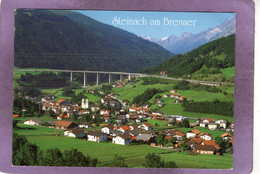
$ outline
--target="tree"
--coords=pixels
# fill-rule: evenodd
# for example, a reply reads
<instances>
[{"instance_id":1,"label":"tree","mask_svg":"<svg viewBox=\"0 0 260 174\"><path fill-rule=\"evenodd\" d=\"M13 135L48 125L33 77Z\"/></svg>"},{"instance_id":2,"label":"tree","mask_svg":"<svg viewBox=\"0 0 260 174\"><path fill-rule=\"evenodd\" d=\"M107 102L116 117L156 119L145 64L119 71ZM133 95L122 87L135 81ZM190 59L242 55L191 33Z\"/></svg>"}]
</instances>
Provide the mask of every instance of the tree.
<instances>
[{"instance_id":1,"label":"tree","mask_svg":"<svg viewBox=\"0 0 260 174\"><path fill-rule=\"evenodd\" d=\"M190 124L188 120L183 120L183 124L182 122L183 127L188 128L190 127Z\"/></svg>"},{"instance_id":2,"label":"tree","mask_svg":"<svg viewBox=\"0 0 260 174\"><path fill-rule=\"evenodd\" d=\"M177 168L177 166L175 162L174 161L166 162L163 160L162 160L160 156L155 154L156 153L148 153L145 157L145 162L144 166L147 168Z\"/></svg>"},{"instance_id":3,"label":"tree","mask_svg":"<svg viewBox=\"0 0 260 174\"><path fill-rule=\"evenodd\" d=\"M64 163L62 153L58 148L52 148L47 150L43 152L42 152L41 156L39 158L40 165L45 166L63 166Z\"/></svg>"},{"instance_id":4,"label":"tree","mask_svg":"<svg viewBox=\"0 0 260 174\"><path fill-rule=\"evenodd\" d=\"M145 167L148 168L160 168L162 167L161 158L160 156L155 154L156 153L148 153L145 157Z\"/></svg>"},{"instance_id":5,"label":"tree","mask_svg":"<svg viewBox=\"0 0 260 174\"><path fill-rule=\"evenodd\" d=\"M64 166L69 166L86 167L96 167L97 163L97 159L91 159L91 157L87 156L86 156L81 152L80 152L76 149L72 149L70 150L66 150L63 152L63 156Z\"/></svg>"},{"instance_id":6,"label":"tree","mask_svg":"<svg viewBox=\"0 0 260 174\"><path fill-rule=\"evenodd\" d=\"M158 135L157 138L157 143L158 145L162 145L163 143L164 138L163 135Z\"/></svg>"},{"instance_id":7,"label":"tree","mask_svg":"<svg viewBox=\"0 0 260 174\"><path fill-rule=\"evenodd\" d=\"M77 118L74 112L73 111L71 118L71 119L74 123L77 119Z\"/></svg>"},{"instance_id":8,"label":"tree","mask_svg":"<svg viewBox=\"0 0 260 174\"><path fill-rule=\"evenodd\" d=\"M128 166L125 161L125 157L124 159L123 157L116 154L115 154L111 164L111 167L128 167Z\"/></svg>"},{"instance_id":9,"label":"tree","mask_svg":"<svg viewBox=\"0 0 260 174\"><path fill-rule=\"evenodd\" d=\"M37 157L39 149L37 146L30 143L27 140L24 136L20 136L17 134L13 134L13 141L12 148L13 152L12 157L12 161L13 165L27 165L34 166L38 165L38 162Z\"/></svg>"},{"instance_id":10,"label":"tree","mask_svg":"<svg viewBox=\"0 0 260 174\"><path fill-rule=\"evenodd\" d=\"M190 147L189 146L187 143L182 143L180 146L181 150L184 151L189 150Z\"/></svg>"}]
</instances>

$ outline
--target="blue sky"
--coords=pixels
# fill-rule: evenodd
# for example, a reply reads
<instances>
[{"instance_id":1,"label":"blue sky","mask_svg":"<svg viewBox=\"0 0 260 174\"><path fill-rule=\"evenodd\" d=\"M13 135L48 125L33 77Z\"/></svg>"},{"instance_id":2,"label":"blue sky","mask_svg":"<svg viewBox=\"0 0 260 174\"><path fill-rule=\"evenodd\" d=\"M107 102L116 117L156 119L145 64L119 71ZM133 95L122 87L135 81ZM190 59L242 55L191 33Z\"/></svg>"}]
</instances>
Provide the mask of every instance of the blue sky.
<instances>
[{"instance_id":1,"label":"blue sky","mask_svg":"<svg viewBox=\"0 0 260 174\"><path fill-rule=\"evenodd\" d=\"M137 35L141 35L150 37L155 38L161 38L166 37L172 35L179 36L185 32L189 32L195 34L200 32L217 26L222 23L226 20L235 16L235 13L209 13L205 12L201 13L195 12L150 12L144 11L146 12L136 11L105 11L83 10L75 10L98 21L107 24L126 30L133 33ZM183 22L190 20L189 26L181 26L177 24L170 26L168 20L177 20ZM140 25L133 25L130 20L138 20ZM157 20L161 22L154 25L150 24L151 21ZM117 21L121 22L125 25L120 25ZM127 20L131 22L126 23ZM121 21L125 19L126 21ZM144 23L143 21L147 21Z\"/></svg>"}]
</instances>

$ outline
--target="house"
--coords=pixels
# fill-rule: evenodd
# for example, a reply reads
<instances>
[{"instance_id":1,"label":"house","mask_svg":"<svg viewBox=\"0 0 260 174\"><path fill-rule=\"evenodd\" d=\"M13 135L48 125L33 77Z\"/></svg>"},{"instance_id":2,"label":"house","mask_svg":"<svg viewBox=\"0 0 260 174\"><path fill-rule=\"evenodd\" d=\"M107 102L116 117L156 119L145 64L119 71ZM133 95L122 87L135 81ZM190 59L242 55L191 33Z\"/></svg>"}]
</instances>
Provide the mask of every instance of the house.
<instances>
[{"instance_id":1,"label":"house","mask_svg":"<svg viewBox=\"0 0 260 174\"><path fill-rule=\"evenodd\" d=\"M84 129L78 128L73 128L75 129L71 129L64 132L64 136L66 136L76 138L83 138L84 134Z\"/></svg>"},{"instance_id":2,"label":"house","mask_svg":"<svg viewBox=\"0 0 260 174\"><path fill-rule=\"evenodd\" d=\"M117 115L117 119L116 122L119 123L125 123L126 121L126 116L124 115L119 115L118 117Z\"/></svg>"},{"instance_id":3,"label":"house","mask_svg":"<svg viewBox=\"0 0 260 174\"><path fill-rule=\"evenodd\" d=\"M158 104L160 104L164 102L160 99L156 99L155 102Z\"/></svg>"},{"instance_id":4,"label":"house","mask_svg":"<svg viewBox=\"0 0 260 174\"><path fill-rule=\"evenodd\" d=\"M206 132L203 133L198 135L198 137L199 137L205 140L210 140L214 137L212 135Z\"/></svg>"},{"instance_id":5,"label":"house","mask_svg":"<svg viewBox=\"0 0 260 174\"><path fill-rule=\"evenodd\" d=\"M200 122L199 125L201 127L207 127L208 123L202 122Z\"/></svg>"},{"instance_id":6,"label":"house","mask_svg":"<svg viewBox=\"0 0 260 174\"><path fill-rule=\"evenodd\" d=\"M90 128L91 126L90 122L78 122L78 127L83 128Z\"/></svg>"},{"instance_id":7,"label":"house","mask_svg":"<svg viewBox=\"0 0 260 174\"><path fill-rule=\"evenodd\" d=\"M162 71L161 70L160 75L167 75L167 71Z\"/></svg>"},{"instance_id":8,"label":"house","mask_svg":"<svg viewBox=\"0 0 260 174\"><path fill-rule=\"evenodd\" d=\"M58 121L54 124L56 129L72 129L78 126L77 124L70 121Z\"/></svg>"},{"instance_id":9,"label":"house","mask_svg":"<svg viewBox=\"0 0 260 174\"><path fill-rule=\"evenodd\" d=\"M42 122L41 120L37 118L32 118L34 119L30 119L24 122L25 125L28 125L39 126L43 123Z\"/></svg>"},{"instance_id":10,"label":"house","mask_svg":"<svg viewBox=\"0 0 260 174\"><path fill-rule=\"evenodd\" d=\"M104 133L99 131L89 131L87 134L87 140L90 141L99 142L106 141L107 139L107 134Z\"/></svg>"},{"instance_id":11,"label":"house","mask_svg":"<svg viewBox=\"0 0 260 174\"><path fill-rule=\"evenodd\" d=\"M194 145L194 149L192 150L196 153L201 154L208 154L213 155L216 150L214 146L212 145Z\"/></svg>"},{"instance_id":12,"label":"house","mask_svg":"<svg viewBox=\"0 0 260 174\"><path fill-rule=\"evenodd\" d=\"M178 100L184 100L188 99L184 96L182 96L178 98L180 99Z\"/></svg>"},{"instance_id":13,"label":"house","mask_svg":"<svg viewBox=\"0 0 260 174\"><path fill-rule=\"evenodd\" d=\"M215 122L210 122L208 125L208 129L212 130L216 130L218 128L218 124L214 123Z\"/></svg>"},{"instance_id":14,"label":"house","mask_svg":"<svg viewBox=\"0 0 260 174\"><path fill-rule=\"evenodd\" d=\"M188 138L192 138L196 137L197 134L193 132L191 130L186 133L186 138L190 139Z\"/></svg>"},{"instance_id":15,"label":"house","mask_svg":"<svg viewBox=\"0 0 260 174\"><path fill-rule=\"evenodd\" d=\"M162 116L163 113L159 111L156 111L152 112L153 115Z\"/></svg>"},{"instance_id":16,"label":"house","mask_svg":"<svg viewBox=\"0 0 260 174\"><path fill-rule=\"evenodd\" d=\"M101 128L101 132L105 133L106 134L110 134L114 132L114 126L112 125L109 125L105 126Z\"/></svg>"},{"instance_id":17,"label":"house","mask_svg":"<svg viewBox=\"0 0 260 174\"><path fill-rule=\"evenodd\" d=\"M18 114L13 114L13 118L17 118L21 116Z\"/></svg>"},{"instance_id":18,"label":"house","mask_svg":"<svg viewBox=\"0 0 260 174\"><path fill-rule=\"evenodd\" d=\"M139 127L145 130L152 130L152 125L149 123L144 123L139 126Z\"/></svg>"},{"instance_id":19,"label":"house","mask_svg":"<svg viewBox=\"0 0 260 174\"><path fill-rule=\"evenodd\" d=\"M125 126L121 126L118 130L119 131L125 133L130 131L131 129L131 127L127 125L123 125Z\"/></svg>"},{"instance_id":20,"label":"house","mask_svg":"<svg viewBox=\"0 0 260 174\"><path fill-rule=\"evenodd\" d=\"M101 109L100 111L100 115L109 114L110 112L110 110Z\"/></svg>"},{"instance_id":21,"label":"house","mask_svg":"<svg viewBox=\"0 0 260 174\"><path fill-rule=\"evenodd\" d=\"M116 136L112 138L112 143L123 145L126 145L131 143L132 139L131 135L128 133L127 134L119 135Z\"/></svg>"},{"instance_id":22,"label":"house","mask_svg":"<svg viewBox=\"0 0 260 174\"><path fill-rule=\"evenodd\" d=\"M169 91L171 92L169 93L176 93L178 91L174 89Z\"/></svg>"},{"instance_id":23,"label":"house","mask_svg":"<svg viewBox=\"0 0 260 174\"><path fill-rule=\"evenodd\" d=\"M202 145L200 144L204 141L203 140L202 138L192 138L189 140L185 142L190 146L191 149L195 148L192 146L197 145Z\"/></svg>"},{"instance_id":24,"label":"house","mask_svg":"<svg viewBox=\"0 0 260 174\"><path fill-rule=\"evenodd\" d=\"M109 117L104 117L105 122L107 123L111 122L111 118Z\"/></svg>"},{"instance_id":25,"label":"house","mask_svg":"<svg viewBox=\"0 0 260 174\"><path fill-rule=\"evenodd\" d=\"M138 123L140 123L144 121L144 119L142 118L137 118L135 121Z\"/></svg>"},{"instance_id":26,"label":"house","mask_svg":"<svg viewBox=\"0 0 260 174\"><path fill-rule=\"evenodd\" d=\"M216 150L220 150L220 149L219 145L215 143L215 140L202 140L204 141L200 144L203 145L210 145L214 146Z\"/></svg>"},{"instance_id":27,"label":"house","mask_svg":"<svg viewBox=\"0 0 260 174\"><path fill-rule=\"evenodd\" d=\"M89 114L90 114L90 110L80 110L78 113L78 115Z\"/></svg>"},{"instance_id":28,"label":"house","mask_svg":"<svg viewBox=\"0 0 260 174\"><path fill-rule=\"evenodd\" d=\"M232 138L234 137L232 135L226 132L227 133L222 134L221 136L223 140L233 139Z\"/></svg>"},{"instance_id":29,"label":"house","mask_svg":"<svg viewBox=\"0 0 260 174\"><path fill-rule=\"evenodd\" d=\"M135 124L131 124L133 125L130 125L131 130L133 130L137 128L138 126Z\"/></svg>"},{"instance_id":30,"label":"house","mask_svg":"<svg viewBox=\"0 0 260 174\"><path fill-rule=\"evenodd\" d=\"M99 109L100 111L100 106L99 105L95 105L91 107L91 111L94 112L98 111Z\"/></svg>"},{"instance_id":31,"label":"house","mask_svg":"<svg viewBox=\"0 0 260 174\"><path fill-rule=\"evenodd\" d=\"M182 140L185 136L185 135L182 131L178 131L174 133L173 137L174 137L178 140Z\"/></svg>"},{"instance_id":32,"label":"house","mask_svg":"<svg viewBox=\"0 0 260 174\"><path fill-rule=\"evenodd\" d=\"M129 112L131 113L136 112L137 108L138 107L129 107Z\"/></svg>"},{"instance_id":33,"label":"house","mask_svg":"<svg viewBox=\"0 0 260 174\"><path fill-rule=\"evenodd\" d=\"M168 94L163 94L163 98L167 98L171 95Z\"/></svg>"},{"instance_id":34,"label":"house","mask_svg":"<svg viewBox=\"0 0 260 174\"><path fill-rule=\"evenodd\" d=\"M141 134L137 136L136 136L135 140L139 142L141 142L147 144L155 143L155 136L150 134Z\"/></svg>"}]
</instances>

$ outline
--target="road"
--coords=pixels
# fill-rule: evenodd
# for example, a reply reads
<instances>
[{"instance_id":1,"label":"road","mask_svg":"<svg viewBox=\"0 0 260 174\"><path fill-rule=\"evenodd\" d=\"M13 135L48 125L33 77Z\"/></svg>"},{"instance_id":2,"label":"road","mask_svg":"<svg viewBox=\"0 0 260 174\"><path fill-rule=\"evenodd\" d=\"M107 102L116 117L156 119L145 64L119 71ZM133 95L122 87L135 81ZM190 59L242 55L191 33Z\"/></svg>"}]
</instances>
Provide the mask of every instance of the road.
<instances>
[{"instance_id":1,"label":"road","mask_svg":"<svg viewBox=\"0 0 260 174\"><path fill-rule=\"evenodd\" d=\"M203 81L197 80L183 79L170 77L166 76L158 75L153 75L138 73L121 72L117 72L101 71L93 71L75 70L40 70L42 69L36 70L25 70L21 69L23 70L18 70L16 71L33 72L62 72L79 73L88 73L105 74L111 74L126 75L142 77L151 77L165 79L169 80L180 81L184 80L193 83L203 83L207 85L234 85L234 83L218 82Z\"/></svg>"}]
</instances>

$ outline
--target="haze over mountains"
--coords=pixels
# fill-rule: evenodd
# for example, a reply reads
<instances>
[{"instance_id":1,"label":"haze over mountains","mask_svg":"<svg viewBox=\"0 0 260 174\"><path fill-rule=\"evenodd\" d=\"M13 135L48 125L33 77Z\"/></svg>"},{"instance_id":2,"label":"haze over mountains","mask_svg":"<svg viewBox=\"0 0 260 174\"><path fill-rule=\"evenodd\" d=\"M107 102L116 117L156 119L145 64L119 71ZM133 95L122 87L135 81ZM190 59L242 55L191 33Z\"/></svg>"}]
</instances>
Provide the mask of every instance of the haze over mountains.
<instances>
[{"instance_id":1,"label":"haze over mountains","mask_svg":"<svg viewBox=\"0 0 260 174\"><path fill-rule=\"evenodd\" d=\"M159 45L160 45L169 51L175 54L183 54L192 50L202 45L214 40L234 34L236 30L235 28L235 24L236 22L235 17L230 19L229 19L214 28L211 28L207 30L201 32L197 34L189 33L185 32L180 36L178 37L173 35L159 39L143 36L138 36L142 38L158 44Z\"/></svg>"}]
</instances>

